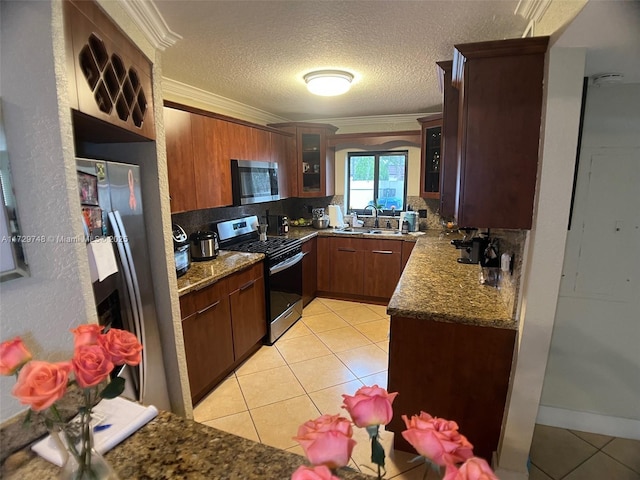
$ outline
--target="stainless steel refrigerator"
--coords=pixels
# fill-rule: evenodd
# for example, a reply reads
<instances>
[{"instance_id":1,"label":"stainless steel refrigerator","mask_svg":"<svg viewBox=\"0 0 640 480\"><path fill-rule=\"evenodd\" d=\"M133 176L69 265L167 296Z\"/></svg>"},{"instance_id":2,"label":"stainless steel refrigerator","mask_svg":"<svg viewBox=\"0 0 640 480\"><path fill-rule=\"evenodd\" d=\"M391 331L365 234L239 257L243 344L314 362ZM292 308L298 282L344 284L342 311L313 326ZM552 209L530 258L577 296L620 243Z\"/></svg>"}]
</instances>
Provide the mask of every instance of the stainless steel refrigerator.
<instances>
[{"instance_id":1,"label":"stainless steel refrigerator","mask_svg":"<svg viewBox=\"0 0 640 480\"><path fill-rule=\"evenodd\" d=\"M100 324L121 328L133 332L143 346L142 361L138 367L125 366L118 374L126 379L126 390L122 395L146 404L152 404L161 409L170 410L155 304L140 186L140 167L136 165L82 158L77 158L80 200L87 232L93 240L98 237L110 237L117 261L118 272L103 279L94 281L93 287L97 311Z\"/></svg>"}]
</instances>

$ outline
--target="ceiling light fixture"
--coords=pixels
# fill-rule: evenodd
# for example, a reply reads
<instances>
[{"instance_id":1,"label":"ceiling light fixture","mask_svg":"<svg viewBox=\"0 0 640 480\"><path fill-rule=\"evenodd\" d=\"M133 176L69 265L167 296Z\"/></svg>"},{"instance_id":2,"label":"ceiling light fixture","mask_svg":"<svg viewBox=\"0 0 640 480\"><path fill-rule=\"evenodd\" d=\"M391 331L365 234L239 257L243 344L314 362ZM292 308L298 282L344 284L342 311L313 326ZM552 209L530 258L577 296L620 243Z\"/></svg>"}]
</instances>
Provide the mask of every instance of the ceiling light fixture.
<instances>
[{"instance_id":1,"label":"ceiling light fixture","mask_svg":"<svg viewBox=\"0 0 640 480\"><path fill-rule=\"evenodd\" d=\"M344 94L349 90L354 77L351 73L339 70L322 70L308 73L304 77L308 90L314 94L324 96L334 96Z\"/></svg>"}]
</instances>

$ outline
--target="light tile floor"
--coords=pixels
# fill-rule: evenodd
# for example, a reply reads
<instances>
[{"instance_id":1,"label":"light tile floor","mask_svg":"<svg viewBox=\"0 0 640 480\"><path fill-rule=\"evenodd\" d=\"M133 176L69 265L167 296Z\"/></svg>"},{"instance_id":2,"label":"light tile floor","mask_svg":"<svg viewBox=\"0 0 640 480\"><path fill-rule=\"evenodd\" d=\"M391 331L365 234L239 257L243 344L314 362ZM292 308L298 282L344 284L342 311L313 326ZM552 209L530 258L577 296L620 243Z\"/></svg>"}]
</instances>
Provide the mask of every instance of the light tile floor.
<instances>
[{"instance_id":1,"label":"light tile floor","mask_svg":"<svg viewBox=\"0 0 640 480\"><path fill-rule=\"evenodd\" d=\"M387 380L389 318L384 306L317 298L305 308L301 319L272 346L264 346L242 365L194 408L195 421L244 437L303 455L303 451L293 439L299 425L324 413L348 415L342 408L342 393L353 394L360 386L376 384L386 388ZM531 452L531 480L640 479L640 442L541 426L537 426ZM415 455L392 450L393 432L381 431L381 440L387 453L387 478L398 480L422 480L424 465L409 462ZM363 429L354 428L354 437L358 443L354 450L351 466L365 473L372 473L367 435ZM434 480L438 477L431 471L427 479Z\"/></svg>"}]
</instances>

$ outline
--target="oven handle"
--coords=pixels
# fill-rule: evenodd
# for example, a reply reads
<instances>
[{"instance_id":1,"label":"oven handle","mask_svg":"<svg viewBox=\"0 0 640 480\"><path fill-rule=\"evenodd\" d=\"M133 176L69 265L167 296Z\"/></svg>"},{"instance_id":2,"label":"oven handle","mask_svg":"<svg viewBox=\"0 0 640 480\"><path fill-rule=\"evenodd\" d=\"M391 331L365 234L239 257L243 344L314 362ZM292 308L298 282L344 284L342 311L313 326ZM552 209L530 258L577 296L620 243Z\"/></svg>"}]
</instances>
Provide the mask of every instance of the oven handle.
<instances>
[{"instance_id":1,"label":"oven handle","mask_svg":"<svg viewBox=\"0 0 640 480\"><path fill-rule=\"evenodd\" d=\"M273 275L291 267L300 262L305 255L301 252L292 257L271 267L269 271L269 275Z\"/></svg>"}]
</instances>

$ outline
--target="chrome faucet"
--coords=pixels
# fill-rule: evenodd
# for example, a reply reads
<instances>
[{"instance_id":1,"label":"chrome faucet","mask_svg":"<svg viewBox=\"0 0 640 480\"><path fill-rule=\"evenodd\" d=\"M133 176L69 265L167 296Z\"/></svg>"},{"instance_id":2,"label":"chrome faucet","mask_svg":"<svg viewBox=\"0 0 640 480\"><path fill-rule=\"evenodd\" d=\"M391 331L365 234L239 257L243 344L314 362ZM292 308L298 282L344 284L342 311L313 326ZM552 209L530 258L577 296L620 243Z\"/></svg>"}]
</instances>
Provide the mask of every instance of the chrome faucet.
<instances>
[{"instance_id":1,"label":"chrome faucet","mask_svg":"<svg viewBox=\"0 0 640 480\"><path fill-rule=\"evenodd\" d=\"M362 210L366 210L371 207L374 218L374 228L379 228L378 211L378 209L373 205L368 205Z\"/></svg>"}]
</instances>

